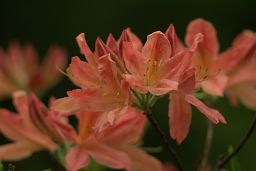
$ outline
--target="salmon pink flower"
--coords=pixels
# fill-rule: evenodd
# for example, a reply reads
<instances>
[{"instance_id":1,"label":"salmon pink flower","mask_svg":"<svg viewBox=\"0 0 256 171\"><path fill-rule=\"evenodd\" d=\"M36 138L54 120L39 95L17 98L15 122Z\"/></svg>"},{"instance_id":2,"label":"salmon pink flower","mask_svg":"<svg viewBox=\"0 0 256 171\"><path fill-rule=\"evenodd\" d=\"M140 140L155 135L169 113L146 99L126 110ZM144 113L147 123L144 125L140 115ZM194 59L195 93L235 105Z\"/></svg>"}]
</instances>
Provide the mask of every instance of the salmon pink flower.
<instances>
[{"instance_id":1,"label":"salmon pink flower","mask_svg":"<svg viewBox=\"0 0 256 171\"><path fill-rule=\"evenodd\" d=\"M135 48L131 42L123 42L123 55L125 63L129 73L125 75L126 81L130 84L131 88L138 92L143 94L150 93L158 96L166 94L172 91L177 89L178 85L178 80L177 74L179 74L179 70L185 66L182 66L189 62L189 58L184 57L190 55L193 53L195 45L191 46L193 48L186 49L179 52L178 53L172 41L169 41L166 35L158 31L159 32L155 32L148 36L147 41L143 47L140 51ZM199 42L202 37L199 33L195 38L196 43Z\"/></svg>"},{"instance_id":2,"label":"salmon pink flower","mask_svg":"<svg viewBox=\"0 0 256 171\"><path fill-rule=\"evenodd\" d=\"M211 23L202 19L196 19L191 22L188 26L185 40L186 40L187 45L192 45L194 37L197 33L203 33L204 37L203 41L198 44L198 47L192 59L192 65L196 70L196 80L199 86L207 93L211 95L218 96L223 96L224 90L227 80L227 76L225 76L220 65L219 56L219 45L215 29Z\"/></svg>"},{"instance_id":3,"label":"salmon pink flower","mask_svg":"<svg viewBox=\"0 0 256 171\"><path fill-rule=\"evenodd\" d=\"M0 49L0 98L7 96L11 96L14 91L19 90L23 90L32 91L37 93L41 93L45 91L57 83L57 81L61 79L61 74L57 68L64 69L66 62L66 52L61 48L57 46L52 46L48 51L46 56L43 61L42 66L39 66L38 61L38 55L36 51L32 45L26 45L22 48L18 43L14 43L9 46L7 53Z\"/></svg>"},{"instance_id":4,"label":"salmon pink flower","mask_svg":"<svg viewBox=\"0 0 256 171\"><path fill-rule=\"evenodd\" d=\"M79 122L78 132L76 140L76 146L70 149L70 150L66 157L67 169L70 171L76 171L87 166L90 162L90 158L94 160L98 163L111 168L118 169L125 169L131 171L135 170L150 171L156 171L161 170L161 165L159 161L145 153L144 151L136 147L135 143L139 141L143 131L146 122L146 118L142 114L138 115L139 114L130 107L126 112L126 113L119 117L114 124L100 132L94 132L94 126L99 115L95 113L83 112L81 111L77 114Z\"/></svg>"},{"instance_id":5,"label":"salmon pink flower","mask_svg":"<svg viewBox=\"0 0 256 171\"><path fill-rule=\"evenodd\" d=\"M225 66L225 71L229 78L226 88L226 92L230 99L233 104L237 104L238 99L246 106L253 109L256 109L256 88L255 90L256 82L256 68L255 70L256 62L256 33L247 30L243 32L235 39L231 48L230 48L221 55L222 65Z\"/></svg>"},{"instance_id":6,"label":"salmon pink flower","mask_svg":"<svg viewBox=\"0 0 256 171\"><path fill-rule=\"evenodd\" d=\"M44 105L33 94L29 97L23 92L19 91L14 93L14 104L17 110L18 114L9 111L5 109L0 109L0 132L13 142L13 143L0 146L0 160L19 160L29 156L34 152L45 149L53 152L57 147L57 143L63 143L65 138L64 139L64 134L60 133L64 132L72 131L71 127L63 121L57 121L61 124L64 131L55 128L51 122L56 119L56 112L48 111ZM71 136L73 133L69 132Z\"/></svg>"},{"instance_id":7,"label":"salmon pink flower","mask_svg":"<svg viewBox=\"0 0 256 171\"><path fill-rule=\"evenodd\" d=\"M73 90L68 92L68 97L56 100L55 109L59 111L63 111L70 113L80 110L85 110L89 112L101 112L105 113L99 121L99 128L102 129L105 125L112 124L115 119L124 112L125 112L130 101L130 96L128 84L123 79L122 75L126 70L124 67L124 62L120 56L119 47L122 41L125 40L134 42L133 44L139 48L140 42L138 38L128 30L124 31L118 43L114 39L110 34L106 44L105 45L99 37L95 44L95 52L93 53L88 46L85 39L84 34L81 34L76 38L82 54L86 57L87 62L81 60L77 57L73 57L70 65L67 71L67 73L72 82L82 89Z\"/></svg>"}]
</instances>

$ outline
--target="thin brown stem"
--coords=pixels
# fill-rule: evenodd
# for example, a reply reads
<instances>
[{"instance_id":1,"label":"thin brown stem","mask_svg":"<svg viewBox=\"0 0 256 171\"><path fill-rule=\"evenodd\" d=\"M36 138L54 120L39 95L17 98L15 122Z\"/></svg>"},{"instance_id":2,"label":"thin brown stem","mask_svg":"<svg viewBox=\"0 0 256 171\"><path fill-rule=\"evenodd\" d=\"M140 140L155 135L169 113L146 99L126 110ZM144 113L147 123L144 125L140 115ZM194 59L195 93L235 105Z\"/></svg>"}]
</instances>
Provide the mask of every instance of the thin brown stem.
<instances>
[{"instance_id":1,"label":"thin brown stem","mask_svg":"<svg viewBox=\"0 0 256 171\"><path fill-rule=\"evenodd\" d=\"M218 161L217 166L217 170L219 170L223 168L237 153L241 150L248 141L251 136L253 132L256 127L256 114L252 122L252 123L249 128L246 134L240 142L238 146L235 148L233 152L222 159Z\"/></svg>"},{"instance_id":2,"label":"thin brown stem","mask_svg":"<svg viewBox=\"0 0 256 171\"><path fill-rule=\"evenodd\" d=\"M150 111L145 112L144 113L147 117L147 118L154 128L161 138L163 142L163 143L174 160L176 164L179 171L184 171L183 165L182 164L176 152L172 147L169 142L166 136L159 126L156 119L154 117Z\"/></svg>"},{"instance_id":3,"label":"thin brown stem","mask_svg":"<svg viewBox=\"0 0 256 171\"><path fill-rule=\"evenodd\" d=\"M208 120L207 123L207 130L205 144L203 154L203 156L198 168L198 171L203 171L207 169L208 165L208 160L210 151L212 146L213 134L213 124L212 122Z\"/></svg>"}]
</instances>

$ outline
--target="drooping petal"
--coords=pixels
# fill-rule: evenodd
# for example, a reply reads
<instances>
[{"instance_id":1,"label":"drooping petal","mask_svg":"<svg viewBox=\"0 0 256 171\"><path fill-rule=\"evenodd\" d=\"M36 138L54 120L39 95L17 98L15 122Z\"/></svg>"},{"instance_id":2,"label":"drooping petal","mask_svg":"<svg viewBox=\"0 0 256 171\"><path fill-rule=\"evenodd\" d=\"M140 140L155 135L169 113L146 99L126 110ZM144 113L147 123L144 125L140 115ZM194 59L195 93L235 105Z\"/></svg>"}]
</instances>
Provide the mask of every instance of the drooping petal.
<instances>
[{"instance_id":1,"label":"drooping petal","mask_svg":"<svg viewBox=\"0 0 256 171\"><path fill-rule=\"evenodd\" d=\"M147 40L143 48L142 49L142 53L144 57L146 57L147 62L151 61L155 61L160 62L160 61L164 62L168 60L171 56L172 52L172 48L170 43L166 36L162 33L158 31L159 32L155 32L149 35L148 34Z\"/></svg>"},{"instance_id":2,"label":"drooping petal","mask_svg":"<svg viewBox=\"0 0 256 171\"><path fill-rule=\"evenodd\" d=\"M170 136L177 141L178 144L181 144L185 138L186 138L189 131L189 128L191 123L192 113L190 104L185 101L185 96L182 94L178 92L175 92L170 95L169 110L168 117L169 115L169 128Z\"/></svg>"},{"instance_id":3,"label":"drooping petal","mask_svg":"<svg viewBox=\"0 0 256 171\"><path fill-rule=\"evenodd\" d=\"M127 147L122 148L129 157L131 161L131 167L126 169L128 170L126 171L132 171L136 170L145 171L162 171L162 167L160 161L155 158L152 156L151 156L142 150L138 148L130 146L125 146Z\"/></svg>"},{"instance_id":4,"label":"drooping petal","mask_svg":"<svg viewBox=\"0 0 256 171\"><path fill-rule=\"evenodd\" d=\"M213 109L212 109L208 107L203 103L199 100L193 96L191 95L186 95L185 98L186 101L194 106L203 114L210 120L215 124L218 124L220 120L223 124L226 124L227 123L225 119L217 110Z\"/></svg>"},{"instance_id":5,"label":"drooping petal","mask_svg":"<svg viewBox=\"0 0 256 171\"><path fill-rule=\"evenodd\" d=\"M78 171L80 169L84 168L88 165L90 161L87 151L82 148L78 147L75 147L71 148L65 158L66 163L66 167L68 171Z\"/></svg>"},{"instance_id":6,"label":"drooping petal","mask_svg":"<svg viewBox=\"0 0 256 171\"><path fill-rule=\"evenodd\" d=\"M107 145L100 143L96 143L96 142L89 148L89 152L88 152L94 160L100 164L104 165L111 168L118 169L130 168L131 165L130 160L126 153L121 151L117 149L115 149Z\"/></svg>"}]
</instances>

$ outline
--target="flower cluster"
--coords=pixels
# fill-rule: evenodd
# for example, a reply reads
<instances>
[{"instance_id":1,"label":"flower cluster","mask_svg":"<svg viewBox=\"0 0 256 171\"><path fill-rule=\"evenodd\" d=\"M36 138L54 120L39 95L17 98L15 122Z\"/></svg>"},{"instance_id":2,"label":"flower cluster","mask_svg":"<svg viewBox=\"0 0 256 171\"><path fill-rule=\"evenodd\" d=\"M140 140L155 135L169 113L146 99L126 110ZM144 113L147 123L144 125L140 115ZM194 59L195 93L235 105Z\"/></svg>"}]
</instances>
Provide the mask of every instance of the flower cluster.
<instances>
[{"instance_id":1,"label":"flower cluster","mask_svg":"<svg viewBox=\"0 0 256 171\"><path fill-rule=\"evenodd\" d=\"M24 158L39 150L46 149L53 154L65 145L65 152L63 158L58 158L68 171L76 171L83 168L87 168L92 160L102 165L115 169L124 169L130 171L153 171L174 170L174 167L164 167L159 160L150 155L140 147L143 134L147 121L147 117L156 101L165 96L169 96L169 131L170 137L180 144L186 139L191 122L192 112L191 105L194 106L214 124L222 123L227 124L226 120L218 110L210 108L201 101L197 95L203 92L209 96L223 97L226 93L233 105L239 100L249 108L256 109L256 74L255 70L256 58L256 33L249 31L245 31L238 36L230 48L224 52L220 53L216 31L211 23L202 19L196 19L188 25L184 43L177 36L173 24L164 33L157 31L149 35L144 45L137 36L129 29L125 29L117 40L110 34L105 43L101 38L97 38L94 51L89 48L83 33L78 35L76 39L81 52L86 60L81 60L78 56L72 57L71 62L66 71L69 78L78 88L67 92L67 96L56 100L52 98L48 109L33 93L44 90L59 78L56 65L63 69L65 52L61 49L52 49L49 53L49 57L42 68L37 67L35 50L29 45L22 50L17 44L11 45L7 55L0 50L0 95L9 95L16 91L13 95L13 102L17 110L17 115L5 109L0 109L0 132L14 143L0 146L0 160L16 160ZM76 117L78 121L77 129L70 124L68 119L71 115ZM28 93L15 90L26 89Z\"/></svg>"},{"instance_id":2,"label":"flower cluster","mask_svg":"<svg viewBox=\"0 0 256 171\"><path fill-rule=\"evenodd\" d=\"M4 50L0 49L0 99L7 97L12 95L12 93L18 90L32 91L36 93L40 94L44 92L56 84L60 80L61 76L60 72L56 69L57 67L61 70L65 69L66 63L66 58L67 54L65 50L55 45L55 46L50 47L40 67L38 63L39 57L37 52L31 44L26 44L23 48L18 42L13 42L8 48L7 52L4 52Z\"/></svg>"}]
</instances>

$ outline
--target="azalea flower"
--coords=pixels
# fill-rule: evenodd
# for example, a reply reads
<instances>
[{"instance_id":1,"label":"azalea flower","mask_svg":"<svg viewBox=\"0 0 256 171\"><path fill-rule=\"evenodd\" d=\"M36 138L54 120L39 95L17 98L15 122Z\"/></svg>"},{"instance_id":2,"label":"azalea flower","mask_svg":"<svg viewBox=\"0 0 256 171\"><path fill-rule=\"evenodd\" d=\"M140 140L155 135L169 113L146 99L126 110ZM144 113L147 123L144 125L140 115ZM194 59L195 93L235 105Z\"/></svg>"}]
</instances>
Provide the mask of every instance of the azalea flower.
<instances>
[{"instance_id":1,"label":"azalea flower","mask_svg":"<svg viewBox=\"0 0 256 171\"><path fill-rule=\"evenodd\" d=\"M182 143L187 136L191 122L192 114L191 104L194 106L216 125L219 121L226 124L224 117L216 110L210 108L191 94L196 91L197 85L199 82L201 87L204 87L216 85L211 80L207 80L206 77L212 78L216 79L217 62L216 58L218 47L218 43L216 38L215 31L211 24L201 19L193 20L188 27L186 38L186 44L192 46L196 46L191 57L189 63L179 70L180 76L178 82L178 89L170 93L169 100L169 131L172 138L176 140L178 144ZM172 25L167 29L166 33L170 42L178 49L183 49L184 47L176 35L175 31ZM203 39L195 43L195 38L198 33L203 34ZM202 66L206 70L211 69L203 74L202 70ZM212 42L213 47L210 46Z\"/></svg>"},{"instance_id":2,"label":"azalea flower","mask_svg":"<svg viewBox=\"0 0 256 171\"><path fill-rule=\"evenodd\" d=\"M32 95L28 97L23 91L14 92L13 101L18 113L14 113L5 109L0 109L0 132L10 140L14 142L13 143L2 145L0 147L0 160L19 160L25 158L29 156L34 152L41 150L47 150L51 152L55 151L57 147L57 144L60 144L64 142L65 138L64 132L70 132L67 134L72 135L72 128L63 121L58 121L63 130L55 128L51 122L57 122L57 116L56 112L50 111L38 100L36 96Z\"/></svg>"},{"instance_id":3,"label":"azalea flower","mask_svg":"<svg viewBox=\"0 0 256 171\"><path fill-rule=\"evenodd\" d=\"M70 171L76 171L82 168L86 168L89 164L91 159L95 160L98 163L113 169L125 169L129 171L141 170L142 171L161 171L161 166L160 162L148 154L134 144L139 141L145 127L146 119L142 114L138 115L137 111L131 108L129 108L123 115L118 118L114 124L108 127L101 132L95 131L94 127L96 122L97 118L100 114L85 112L80 111L77 115L78 116L79 124L77 137L75 139L77 144L72 148L71 148L66 157L67 169Z\"/></svg>"},{"instance_id":4,"label":"azalea flower","mask_svg":"<svg viewBox=\"0 0 256 171\"><path fill-rule=\"evenodd\" d=\"M55 46L50 47L43 61L41 67L38 63L38 55L36 51L32 45L28 44L22 47L17 43L12 43L9 47L7 52L4 52L4 50L0 49L0 98L11 96L13 92L17 90L21 90L32 91L37 93L41 93L45 91L55 85L61 78L61 74L57 68L64 69L66 62L66 52L61 47Z\"/></svg>"},{"instance_id":5,"label":"azalea flower","mask_svg":"<svg viewBox=\"0 0 256 171\"><path fill-rule=\"evenodd\" d=\"M123 55L126 67L128 69L129 73L125 75L125 80L130 84L131 88L138 92L143 94L150 93L158 96L166 94L174 90L177 90L178 84L178 75L180 74L179 70L186 66L189 60L187 56L191 56L194 50L195 45L193 44L190 49L186 49L178 52L173 45L172 41L169 41L166 35L158 31L159 32L155 32L148 36L147 41L143 47L140 51L135 48L131 42L123 42ZM195 44L199 42L203 35L199 34L195 38Z\"/></svg>"},{"instance_id":6,"label":"azalea flower","mask_svg":"<svg viewBox=\"0 0 256 171\"><path fill-rule=\"evenodd\" d=\"M59 111L63 111L70 113L80 110L85 110L89 112L101 112L106 113L99 120L99 129L103 129L107 125L113 123L116 118L124 113L131 102L129 88L127 82L124 81L122 75L125 71L124 64L122 58L120 57L119 46L123 40L133 41L135 45L139 47L140 41L136 36L127 29L123 33L119 41L119 43L114 40L113 36L110 35L105 45L99 37L96 41L95 46L95 52L93 53L88 46L85 39L84 34L80 34L76 39L79 46L87 61L87 62L81 60L77 57L73 57L70 65L67 71L68 76L74 84L82 89L73 90L68 92L68 97L58 99L55 103L55 109Z\"/></svg>"},{"instance_id":7,"label":"azalea flower","mask_svg":"<svg viewBox=\"0 0 256 171\"><path fill-rule=\"evenodd\" d=\"M225 71L228 76L228 82L225 90L231 102L236 106L238 102L238 99L246 106L253 109L256 109L256 88L255 90L256 82L256 72L255 68L256 64L256 33L248 30L243 32L239 35L237 37L234 41L231 48L230 48L221 55L222 61L222 65L225 66Z\"/></svg>"},{"instance_id":8,"label":"azalea flower","mask_svg":"<svg viewBox=\"0 0 256 171\"><path fill-rule=\"evenodd\" d=\"M196 78L197 86L200 87L207 93L214 96L223 96L225 86L227 82L227 76L222 72L222 68L220 64L219 49L219 45L215 29L213 25L209 22L205 20L201 19L194 19L188 26L186 35L185 40L187 45L191 45L194 40L194 36L198 33L203 34L204 38L199 44L193 56L192 61L192 65L196 70Z\"/></svg>"}]
</instances>

